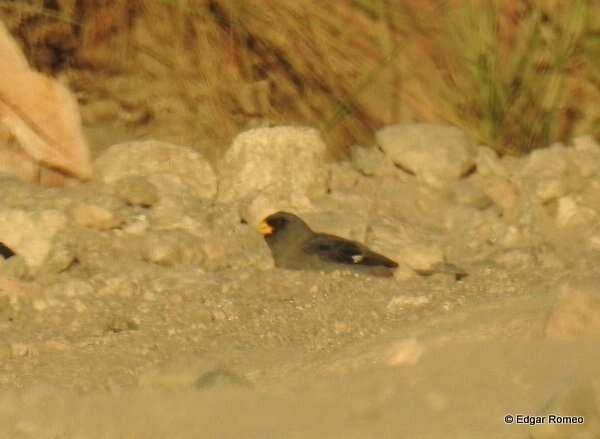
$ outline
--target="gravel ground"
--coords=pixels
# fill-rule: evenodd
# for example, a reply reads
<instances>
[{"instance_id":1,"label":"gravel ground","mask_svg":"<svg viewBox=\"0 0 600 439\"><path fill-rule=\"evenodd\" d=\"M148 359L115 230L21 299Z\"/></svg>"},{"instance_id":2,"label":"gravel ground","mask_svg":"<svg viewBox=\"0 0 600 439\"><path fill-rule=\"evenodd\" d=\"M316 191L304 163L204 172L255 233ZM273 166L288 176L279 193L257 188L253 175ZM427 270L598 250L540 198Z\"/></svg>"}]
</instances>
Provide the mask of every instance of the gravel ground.
<instances>
[{"instance_id":1,"label":"gravel ground","mask_svg":"<svg viewBox=\"0 0 600 439\"><path fill-rule=\"evenodd\" d=\"M1 184L0 237L17 255L0 262L0 438L186 438L199 437L272 438L405 437L434 438L599 438L597 337L600 333L598 275L600 255L595 248L595 177L584 177L547 201L547 191L575 178L572 174L553 173L559 183L549 184L532 167L530 158L494 162L511 170L515 197L494 179L480 154L475 174L453 174L448 170L468 168L459 154L420 179L420 163L412 174L393 166L375 165L361 154L361 162L323 165L317 175L330 175L326 188L310 194L303 184L314 184L310 172L293 182L293 192L258 192L260 198L248 199L247 187L261 188L260 175L237 193L233 182L227 189L227 202L219 198L219 173L196 175L183 165L168 172L160 167L170 160L192 163L200 158L165 144L134 142L97 158L95 180L67 188L41 188L6 177ZM344 271L330 273L291 271L274 268L269 250L253 223L265 209L291 205L318 229L365 241L401 263L396 278L372 278ZM506 425L505 414L545 415L552 413L585 417L584 425ZM451 270L438 270L440 262L460 265L469 275L458 280ZM264 155L249 141L259 163L278 154ZM280 179L286 174L273 163L266 167ZM228 180L244 174L228 168ZM247 166L251 157L237 165L231 158L228 166ZM452 178L451 190L439 183ZM574 186L579 197L568 203ZM464 184L475 181L480 193Z\"/></svg>"}]
</instances>

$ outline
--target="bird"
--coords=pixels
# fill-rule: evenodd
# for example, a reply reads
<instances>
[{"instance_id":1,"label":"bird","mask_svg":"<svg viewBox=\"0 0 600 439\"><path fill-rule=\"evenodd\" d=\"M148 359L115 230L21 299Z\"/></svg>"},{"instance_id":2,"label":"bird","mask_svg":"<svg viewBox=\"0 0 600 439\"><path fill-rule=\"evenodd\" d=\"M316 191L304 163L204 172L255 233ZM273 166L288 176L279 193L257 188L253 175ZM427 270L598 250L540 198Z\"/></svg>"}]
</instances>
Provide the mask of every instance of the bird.
<instances>
[{"instance_id":1,"label":"bird","mask_svg":"<svg viewBox=\"0 0 600 439\"><path fill-rule=\"evenodd\" d=\"M271 251L276 267L294 270L313 270L327 272L338 270L348 270L352 272L381 277L391 277L399 264L389 258L371 250L361 243L330 234L314 232L300 217L288 212L280 211L265 218L258 226L258 231L264 236L265 240Z\"/></svg>"}]
</instances>

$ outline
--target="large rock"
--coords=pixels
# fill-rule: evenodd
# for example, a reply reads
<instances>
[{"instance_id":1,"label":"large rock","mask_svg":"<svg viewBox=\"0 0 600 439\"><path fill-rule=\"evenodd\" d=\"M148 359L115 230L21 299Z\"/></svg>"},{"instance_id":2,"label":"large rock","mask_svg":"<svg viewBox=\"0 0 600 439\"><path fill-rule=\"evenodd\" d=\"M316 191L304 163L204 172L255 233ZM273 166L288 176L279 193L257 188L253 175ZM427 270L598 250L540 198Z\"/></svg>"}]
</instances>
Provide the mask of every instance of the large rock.
<instances>
[{"instance_id":1,"label":"large rock","mask_svg":"<svg viewBox=\"0 0 600 439\"><path fill-rule=\"evenodd\" d=\"M241 204L245 219L253 225L265 216L278 210L299 210L311 207L309 197L325 193L327 186L326 147L316 130L302 127L277 127L255 129L242 133L236 138L224 157L220 167L219 202Z\"/></svg>"},{"instance_id":2,"label":"large rock","mask_svg":"<svg viewBox=\"0 0 600 439\"><path fill-rule=\"evenodd\" d=\"M523 189L528 191L538 203L546 203L564 196L573 190L582 186L583 182L571 163L570 156L570 150L560 144L556 144L548 148L540 149L534 151L526 158L525 163L519 175Z\"/></svg>"},{"instance_id":3,"label":"large rock","mask_svg":"<svg viewBox=\"0 0 600 439\"><path fill-rule=\"evenodd\" d=\"M376 135L379 144L387 156L399 167L416 175L432 186L443 188L449 181L456 180L463 176L473 168L475 163L476 148L470 138L462 131L453 127L441 126L426 124L414 124L412 125L392 125L379 130Z\"/></svg>"},{"instance_id":4,"label":"large rock","mask_svg":"<svg viewBox=\"0 0 600 439\"><path fill-rule=\"evenodd\" d=\"M214 197L217 189L216 176L208 161L195 151L188 147L153 140L137 142L128 142L114 145L109 148L96 160L95 165L100 179L109 185L114 183L119 191L119 180L130 181L123 177L138 176L143 176L158 189L159 195L164 196L172 196L184 192L190 193L195 197L210 199Z\"/></svg>"},{"instance_id":5,"label":"large rock","mask_svg":"<svg viewBox=\"0 0 600 439\"><path fill-rule=\"evenodd\" d=\"M69 183L66 175L88 180L92 175L92 169L89 149L81 129L80 116L75 96L57 80L30 69L26 59L17 43L10 35L4 25L0 21L0 57L3 61L2 75L0 77L0 172L15 175L24 180L50 186L61 186Z\"/></svg>"}]
</instances>

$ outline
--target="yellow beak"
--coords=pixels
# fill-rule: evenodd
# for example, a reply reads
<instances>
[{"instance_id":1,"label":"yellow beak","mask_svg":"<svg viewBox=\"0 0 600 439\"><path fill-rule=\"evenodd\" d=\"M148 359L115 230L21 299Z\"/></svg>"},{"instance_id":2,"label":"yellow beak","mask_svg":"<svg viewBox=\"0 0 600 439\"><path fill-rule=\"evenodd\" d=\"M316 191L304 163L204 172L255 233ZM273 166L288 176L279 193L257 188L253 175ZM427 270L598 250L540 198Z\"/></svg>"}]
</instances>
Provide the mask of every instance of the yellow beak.
<instances>
[{"instance_id":1,"label":"yellow beak","mask_svg":"<svg viewBox=\"0 0 600 439\"><path fill-rule=\"evenodd\" d=\"M268 235L272 234L274 230L273 229L269 224L264 221L263 221L258 225L257 230L263 235Z\"/></svg>"}]
</instances>

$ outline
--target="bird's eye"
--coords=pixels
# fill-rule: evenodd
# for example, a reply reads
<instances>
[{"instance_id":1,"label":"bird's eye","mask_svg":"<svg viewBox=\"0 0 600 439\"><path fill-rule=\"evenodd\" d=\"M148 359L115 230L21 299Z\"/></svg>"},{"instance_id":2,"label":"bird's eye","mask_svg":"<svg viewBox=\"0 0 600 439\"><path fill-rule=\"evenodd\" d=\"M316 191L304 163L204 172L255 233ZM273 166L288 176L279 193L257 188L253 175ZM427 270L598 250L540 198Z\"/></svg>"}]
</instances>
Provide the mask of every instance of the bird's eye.
<instances>
[{"instance_id":1,"label":"bird's eye","mask_svg":"<svg viewBox=\"0 0 600 439\"><path fill-rule=\"evenodd\" d=\"M275 218L277 219L273 220L272 224L275 228L279 229L283 228L287 224L287 220L284 218Z\"/></svg>"}]
</instances>

